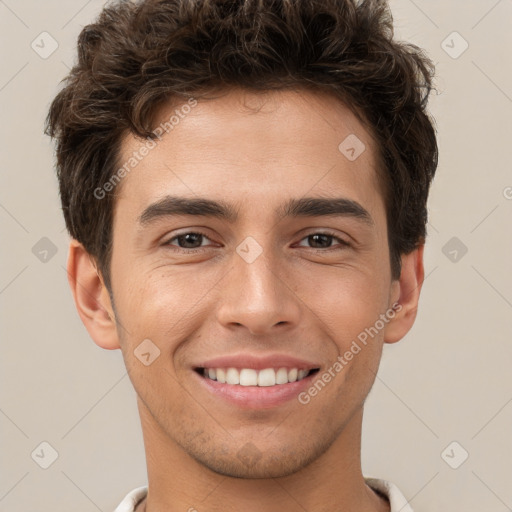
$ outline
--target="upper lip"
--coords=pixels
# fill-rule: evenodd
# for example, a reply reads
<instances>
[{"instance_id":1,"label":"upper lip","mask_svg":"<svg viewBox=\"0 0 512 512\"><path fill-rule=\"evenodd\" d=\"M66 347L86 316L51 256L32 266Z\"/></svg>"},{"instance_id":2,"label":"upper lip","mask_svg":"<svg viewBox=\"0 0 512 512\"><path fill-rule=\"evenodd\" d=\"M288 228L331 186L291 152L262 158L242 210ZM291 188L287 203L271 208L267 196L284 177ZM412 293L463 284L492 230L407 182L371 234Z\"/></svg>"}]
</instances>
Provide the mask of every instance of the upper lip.
<instances>
[{"instance_id":1,"label":"upper lip","mask_svg":"<svg viewBox=\"0 0 512 512\"><path fill-rule=\"evenodd\" d=\"M285 354L276 354L264 355L242 354L223 356L218 357L200 362L193 367L196 368L226 368L230 367L237 368L248 368L258 370L262 370L268 368L295 368L309 370L320 368L319 364Z\"/></svg>"}]
</instances>

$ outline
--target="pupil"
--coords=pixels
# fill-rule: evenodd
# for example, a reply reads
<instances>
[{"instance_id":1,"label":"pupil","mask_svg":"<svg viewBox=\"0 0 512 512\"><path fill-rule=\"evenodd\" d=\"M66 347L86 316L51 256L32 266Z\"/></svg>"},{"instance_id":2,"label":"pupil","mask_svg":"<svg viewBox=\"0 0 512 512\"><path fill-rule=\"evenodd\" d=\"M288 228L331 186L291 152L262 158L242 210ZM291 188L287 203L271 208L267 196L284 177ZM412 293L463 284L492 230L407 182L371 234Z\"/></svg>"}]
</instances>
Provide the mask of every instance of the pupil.
<instances>
[{"instance_id":1,"label":"pupil","mask_svg":"<svg viewBox=\"0 0 512 512\"><path fill-rule=\"evenodd\" d=\"M187 233L187 234L179 236L178 239L180 246L184 246L187 248L194 248L199 246L193 244L197 243L197 241L201 242L201 239L202 235L198 233ZM201 243L199 243L200 247Z\"/></svg>"},{"instance_id":2,"label":"pupil","mask_svg":"<svg viewBox=\"0 0 512 512\"><path fill-rule=\"evenodd\" d=\"M313 234L315 235L310 235L310 242L314 248L318 246L318 242L320 241L320 247L329 247L330 245L330 241L331 237L330 235L320 234ZM322 244L322 241L326 243Z\"/></svg>"},{"instance_id":3,"label":"pupil","mask_svg":"<svg viewBox=\"0 0 512 512\"><path fill-rule=\"evenodd\" d=\"M178 239L180 246L184 246L187 248L191 248L198 247L197 244L198 240L200 242L202 238L202 235L198 233L187 233L187 234L179 236ZM309 236L310 244L314 247L330 247L331 236L323 234L315 234ZM199 242L199 246L201 245Z\"/></svg>"}]
</instances>

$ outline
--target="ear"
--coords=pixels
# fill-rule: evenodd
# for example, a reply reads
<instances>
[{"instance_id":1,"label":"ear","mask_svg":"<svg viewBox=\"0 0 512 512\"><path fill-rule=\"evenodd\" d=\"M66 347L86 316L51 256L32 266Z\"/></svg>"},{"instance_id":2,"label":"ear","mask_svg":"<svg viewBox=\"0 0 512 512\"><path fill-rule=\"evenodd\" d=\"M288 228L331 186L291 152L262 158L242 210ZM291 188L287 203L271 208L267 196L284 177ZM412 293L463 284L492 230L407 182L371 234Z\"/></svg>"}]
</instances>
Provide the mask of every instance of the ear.
<instances>
[{"instance_id":1,"label":"ear","mask_svg":"<svg viewBox=\"0 0 512 512\"><path fill-rule=\"evenodd\" d=\"M79 316L90 335L96 344L102 348L110 350L120 348L116 325L115 316L108 291L92 258L82 245L77 241L73 239L70 244L67 265L68 280Z\"/></svg>"},{"instance_id":2,"label":"ear","mask_svg":"<svg viewBox=\"0 0 512 512\"><path fill-rule=\"evenodd\" d=\"M394 309L395 315L386 326L384 333L384 342L389 343L394 343L402 339L412 327L416 317L420 293L424 278L424 271L423 258L424 244L421 244L417 249L406 255L402 255L402 265L400 278L392 283L390 298L390 307L394 304L398 305Z\"/></svg>"}]
</instances>

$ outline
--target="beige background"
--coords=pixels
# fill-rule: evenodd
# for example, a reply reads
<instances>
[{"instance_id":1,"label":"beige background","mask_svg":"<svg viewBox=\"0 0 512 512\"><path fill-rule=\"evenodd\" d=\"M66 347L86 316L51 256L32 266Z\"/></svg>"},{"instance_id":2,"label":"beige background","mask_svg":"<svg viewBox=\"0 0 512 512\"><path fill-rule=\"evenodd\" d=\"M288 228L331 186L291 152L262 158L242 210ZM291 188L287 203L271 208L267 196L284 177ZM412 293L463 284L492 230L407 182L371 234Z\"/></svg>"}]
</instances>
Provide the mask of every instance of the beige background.
<instances>
[{"instance_id":1,"label":"beige background","mask_svg":"<svg viewBox=\"0 0 512 512\"><path fill-rule=\"evenodd\" d=\"M431 197L425 280L418 320L410 334L401 343L386 347L378 377L368 400L363 435L363 470L366 475L389 479L401 488L416 512L440 511L499 512L512 509L512 382L510 368L512 361L512 241L510 223L512 216L512 179L510 151L512 146L511 0L393 0L391 4L399 36L425 47L437 65L439 94L432 99L432 111L437 120L441 158ZM50 142L41 132L48 105L74 58L74 44L81 27L91 21L101 8L103 0L0 0L0 55L1 163L0 216L2 231L0 283L1 319L1 370L0 409L1 447L0 511L111 512L129 490L146 482L145 458L134 394L119 351L100 350L89 338L74 309L64 270L68 241L60 211ZM46 30L60 45L53 54L44 60L30 46ZM31 456L44 440L58 452L58 459L47 469L42 469ZM58 251L41 262L48 244L47 237ZM460 462L465 449L470 456L457 470L447 465ZM470 47L456 59L465 41ZM460 444L444 453L453 440Z\"/></svg>"}]
</instances>

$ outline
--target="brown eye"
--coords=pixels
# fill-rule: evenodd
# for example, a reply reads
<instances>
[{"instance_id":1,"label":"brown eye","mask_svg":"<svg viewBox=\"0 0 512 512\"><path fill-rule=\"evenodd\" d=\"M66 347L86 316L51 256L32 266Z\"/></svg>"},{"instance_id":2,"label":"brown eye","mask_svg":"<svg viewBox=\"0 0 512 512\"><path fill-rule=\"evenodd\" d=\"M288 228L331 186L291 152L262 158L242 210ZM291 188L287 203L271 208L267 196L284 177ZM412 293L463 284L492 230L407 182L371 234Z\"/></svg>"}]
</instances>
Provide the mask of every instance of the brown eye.
<instances>
[{"instance_id":1,"label":"brown eye","mask_svg":"<svg viewBox=\"0 0 512 512\"><path fill-rule=\"evenodd\" d=\"M313 248L326 248L331 246L332 244L333 238L331 235L321 234L313 234L315 235L310 235L307 237L310 244Z\"/></svg>"},{"instance_id":2,"label":"brown eye","mask_svg":"<svg viewBox=\"0 0 512 512\"><path fill-rule=\"evenodd\" d=\"M164 245L168 245L175 246L182 249L194 249L204 247L202 243L204 240L209 238L204 234L199 232L188 232L176 236L168 240ZM173 243L176 241L178 243Z\"/></svg>"},{"instance_id":3,"label":"brown eye","mask_svg":"<svg viewBox=\"0 0 512 512\"><path fill-rule=\"evenodd\" d=\"M329 249L333 247L333 241L338 242L338 245L345 246L350 245L342 239L338 237L333 234L327 233L314 233L309 235L301 240L307 240L310 248L317 249ZM300 245L304 247L301 243Z\"/></svg>"}]
</instances>

